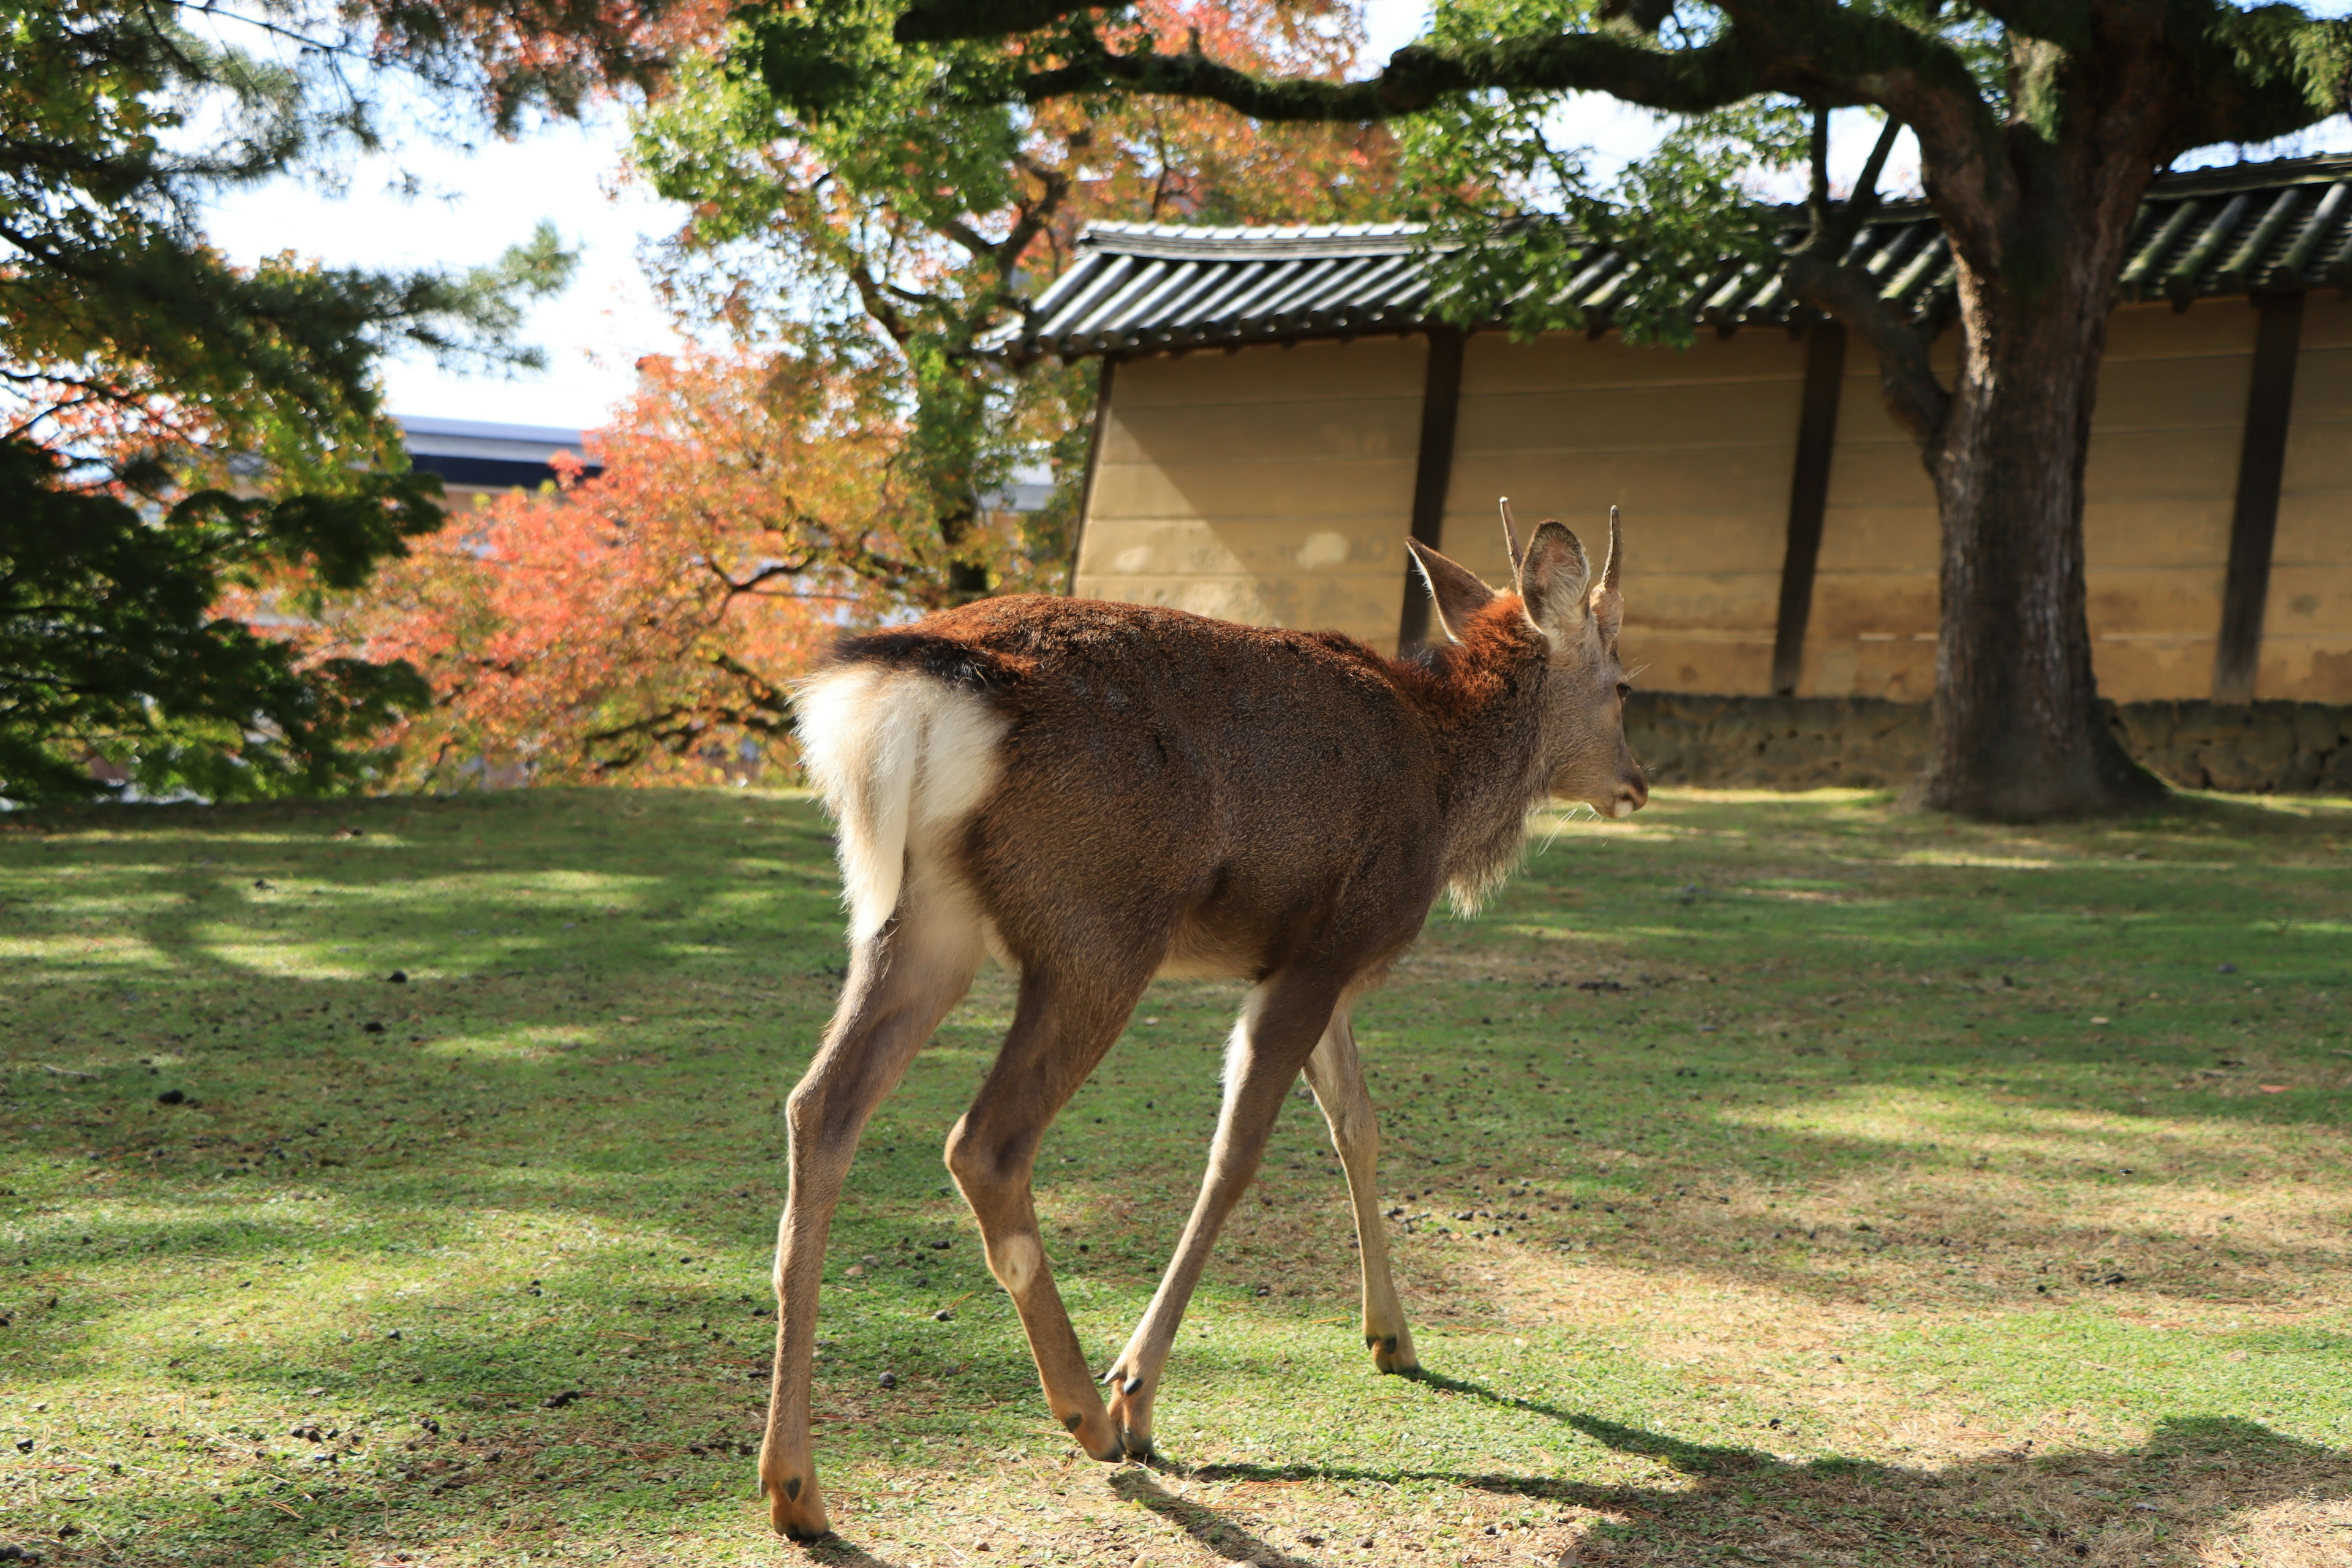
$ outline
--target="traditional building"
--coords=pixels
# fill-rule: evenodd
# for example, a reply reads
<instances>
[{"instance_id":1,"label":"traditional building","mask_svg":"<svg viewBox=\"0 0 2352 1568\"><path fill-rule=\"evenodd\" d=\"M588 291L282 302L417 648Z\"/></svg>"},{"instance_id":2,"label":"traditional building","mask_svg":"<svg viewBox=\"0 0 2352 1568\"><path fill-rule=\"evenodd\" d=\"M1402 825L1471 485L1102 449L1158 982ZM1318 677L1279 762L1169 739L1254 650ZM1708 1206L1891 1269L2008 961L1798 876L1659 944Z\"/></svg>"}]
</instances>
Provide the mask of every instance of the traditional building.
<instances>
[{"instance_id":1,"label":"traditional building","mask_svg":"<svg viewBox=\"0 0 2352 1568\"><path fill-rule=\"evenodd\" d=\"M583 473L601 472L601 466L586 460L581 431L568 428L419 416L396 416L414 468L442 479L445 502L453 512L471 510L513 489L535 490L556 480L555 460L560 453L581 463Z\"/></svg>"},{"instance_id":2,"label":"traditional building","mask_svg":"<svg viewBox=\"0 0 2352 1568\"><path fill-rule=\"evenodd\" d=\"M1407 535L1435 545L1496 582L1507 577L1495 501L1507 494L1523 521L1558 515L1591 538L1612 503L1623 507L1629 561L1626 660L1652 691L1923 702L1930 693L1937 605L1938 514L1915 442L1884 411L1873 353L1788 297L1771 268L1723 270L1691 289L1699 341L1688 348L1630 345L1606 329L1515 341L1503 331L1458 331L1433 320L1419 237L1402 225L1210 229L1101 224L1086 235L1078 261L1042 296L1013 353L1100 358L1103 389L1073 585L1079 594L1168 605L1248 622L1339 628L1385 648L1419 638L1426 608L1407 581ZM2089 456L2086 531L2090 621L2102 689L2123 703L2266 698L2352 705L2352 158L2325 157L2164 176L2147 198L2118 287ZM1916 205L1888 207L1859 241L1890 300L1919 318L1948 318L1954 274L1939 226ZM1600 322L1635 264L1614 253L1597 257L1568 290Z\"/></svg>"}]
</instances>

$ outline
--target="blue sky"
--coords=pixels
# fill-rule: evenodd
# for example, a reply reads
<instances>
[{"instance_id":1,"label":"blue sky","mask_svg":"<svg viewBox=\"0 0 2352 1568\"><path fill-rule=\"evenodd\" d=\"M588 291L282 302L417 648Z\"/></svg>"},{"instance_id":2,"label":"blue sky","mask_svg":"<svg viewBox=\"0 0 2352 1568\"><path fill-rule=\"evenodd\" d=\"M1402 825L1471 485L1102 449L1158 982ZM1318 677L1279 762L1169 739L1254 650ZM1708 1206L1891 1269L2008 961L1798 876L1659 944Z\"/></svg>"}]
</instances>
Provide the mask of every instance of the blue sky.
<instances>
[{"instance_id":1,"label":"blue sky","mask_svg":"<svg viewBox=\"0 0 2352 1568\"><path fill-rule=\"evenodd\" d=\"M242 260L289 249L331 263L389 267L463 266L488 261L549 217L583 256L579 274L566 293L535 310L523 334L547 354L546 372L515 376L447 371L421 360L395 360L384 370L390 406L399 414L580 427L595 426L630 389L635 358L677 344L677 330L646 282L637 258L646 242L674 230L681 211L620 175L625 129L619 112L606 112L583 123L541 129L514 142L492 142L470 153L437 144L412 143L395 159L371 160L353 171L346 195L290 179L233 194L215 205L207 218L214 241ZM1631 158L1652 142L1654 123L1648 114L1604 99L1585 99L1575 109L1576 134L1608 162ZM1369 0L1370 59L1381 59L1421 30L1426 0ZM2352 129L2339 119L2283 152L2352 149ZM401 172L415 176L425 194L403 195L394 188ZM1892 173L1906 166L1899 151Z\"/></svg>"}]
</instances>

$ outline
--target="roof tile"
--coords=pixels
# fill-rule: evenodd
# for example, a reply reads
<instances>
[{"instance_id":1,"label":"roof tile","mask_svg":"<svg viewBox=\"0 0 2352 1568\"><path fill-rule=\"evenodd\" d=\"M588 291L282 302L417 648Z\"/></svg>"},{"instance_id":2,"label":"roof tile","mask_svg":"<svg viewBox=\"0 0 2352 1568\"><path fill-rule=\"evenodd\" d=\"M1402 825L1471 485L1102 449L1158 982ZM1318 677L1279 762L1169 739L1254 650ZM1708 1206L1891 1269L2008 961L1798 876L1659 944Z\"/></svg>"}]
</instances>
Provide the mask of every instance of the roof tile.
<instances>
[{"instance_id":1,"label":"roof tile","mask_svg":"<svg viewBox=\"0 0 2352 1568\"><path fill-rule=\"evenodd\" d=\"M1394 223L1209 228L1102 222L1086 231L1076 261L1035 300L1024 330L1000 337L994 347L1011 357L1075 357L1136 348L1233 346L1252 342L1415 331L1432 323L1426 248L1418 226ZM2352 289L2352 156L2330 155L2161 175L2145 198L2118 279L2120 300L2168 297L2182 307L2200 298L2333 285ZM1882 281L1882 296L1920 320L1949 310L1956 280L1948 243L1922 203L1891 205L1868 225L1855 245L1857 258ZM1691 279L1692 320L1722 327L1808 320L1811 312L1787 295L1776 268L1719 265ZM1637 260L1605 251L1580 268L1562 289L1560 302L1601 312L1640 275Z\"/></svg>"}]
</instances>

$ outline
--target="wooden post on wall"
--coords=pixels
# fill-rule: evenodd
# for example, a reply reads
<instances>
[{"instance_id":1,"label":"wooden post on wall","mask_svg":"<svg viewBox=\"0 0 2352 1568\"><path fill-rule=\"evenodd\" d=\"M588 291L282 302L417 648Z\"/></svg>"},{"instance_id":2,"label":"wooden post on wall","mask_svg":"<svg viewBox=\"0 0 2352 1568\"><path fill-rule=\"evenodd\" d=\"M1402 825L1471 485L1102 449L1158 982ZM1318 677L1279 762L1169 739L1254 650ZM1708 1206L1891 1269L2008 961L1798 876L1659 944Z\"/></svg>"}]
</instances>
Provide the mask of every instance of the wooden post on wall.
<instances>
[{"instance_id":1,"label":"wooden post on wall","mask_svg":"<svg viewBox=\"0 0 2352 1568\"><path fill-rule=\"evenodd\" d=\"M1809 328L1801 416L1787 522L1787 532L1771 670L1771 691L1776 695L1793 695L1800 678L1831 473L1844 365L1846 330L1840 322L1822 321Z\"/></svg>"},{"instance_id":2,"label":"wooden post on wall","mask_svg":"<svg viewBox=\"0 0 2352 1568\"><path fill-rule=\"evenodd\" d=\"M1464 333L1453 327L1430 328L1423 410L1410 527L1411 537L1433 550L1442 548L1443 525L1456 435L1464 353ZM1398 642L1399 654L1410 652L1426 640L1430 627L1432 602L1419 573L1408 558Z\"/></svg>"},{"instance_id":3,"label":"wooden post on wall","mask_svg":"<svg viewBox=\"0 0 2352 1568\"><path fill-rule=\"evenodd\" d=\"M1097 477L1105 429L1109 419L1117 359L1107 353L1102 360L1081 491L1079 514L1074 526L1065 592L1066 595L1074 595L1084 531L1094 505Z\"/></svg>"},{"instance_id":4,"label":"wooden post on wall","mask_svg":"<svg viewBox=\"0 0 2352 1568\"><path fill-rule=\"evenodd\" d=\"M2214 701L2242 703L2254 700L2305 298L2296 292L2256 295L2253 301L2259 316L2231 530L2212 689Z\"/></svg>"}]
</instances>

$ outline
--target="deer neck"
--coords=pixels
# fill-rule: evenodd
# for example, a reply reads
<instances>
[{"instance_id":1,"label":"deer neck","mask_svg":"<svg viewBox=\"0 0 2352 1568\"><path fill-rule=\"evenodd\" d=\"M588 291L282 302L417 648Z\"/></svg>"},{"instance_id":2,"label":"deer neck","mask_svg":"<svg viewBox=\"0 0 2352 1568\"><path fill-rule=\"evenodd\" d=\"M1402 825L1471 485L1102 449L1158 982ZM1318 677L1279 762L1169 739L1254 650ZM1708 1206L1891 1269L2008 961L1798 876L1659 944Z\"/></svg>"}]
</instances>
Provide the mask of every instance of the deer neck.
<instances>
[{"instance_id":1,"label":"deer neck","mask_svg":"<svg viewBox=\"0 0 2352 1568\"><path fill-rule=\"evenodd\" d=\"M1458 641L1437 649L1424 668L1428 677L1422 696L1441 771L1441 864L1445 888L1458 908L1470 909L1514 868L1524 846L1528 813L1548 795L1549 773L1543 763L1542 698L1548 666L1539 634L1525 621L1517 595L1504 595L1470 621Z\"/></svg>"}]
</instances>

